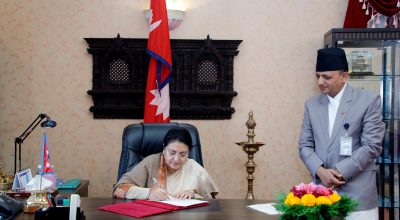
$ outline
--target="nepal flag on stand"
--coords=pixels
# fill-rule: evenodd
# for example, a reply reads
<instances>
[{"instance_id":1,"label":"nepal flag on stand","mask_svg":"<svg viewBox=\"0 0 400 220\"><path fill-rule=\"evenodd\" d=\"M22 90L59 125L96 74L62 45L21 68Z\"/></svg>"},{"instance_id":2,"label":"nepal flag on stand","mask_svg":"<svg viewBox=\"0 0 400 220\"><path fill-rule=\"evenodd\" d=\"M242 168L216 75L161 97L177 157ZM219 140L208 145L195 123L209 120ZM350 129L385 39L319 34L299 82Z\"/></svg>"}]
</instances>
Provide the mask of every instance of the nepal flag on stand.
<instances>
[{"instance_id":1,"label":"nepal flag on stand","mask_svg":"<svg viewBox=\"0 0 400 220\"><path fill-rule=\"evenodd\" d=\"M169 122L170 120L169 114L170 108L169 83L172 78L171 74L172 70L172 63L167 13L165 0L151 0L150 9L150 19L149 23L150 30L147 48L147 52L150 56L150 62L148 72L145 96L144 115L144 122L147 123Z\"/></svg>"},{"instance_id":2,"label":"nepal flag on stand","mask_svg":"<svg viewBox=\"0 0 400 220\"><path fill-rule=\"evenodd\" d=\"M48 174L54 174L54 172L52 166L50 162L50 156L48 144L46 134L47 133L43 132L43 136L42 151L42 158L41 162L40 173L41 175Z\"/></svg>"}]
</instances>

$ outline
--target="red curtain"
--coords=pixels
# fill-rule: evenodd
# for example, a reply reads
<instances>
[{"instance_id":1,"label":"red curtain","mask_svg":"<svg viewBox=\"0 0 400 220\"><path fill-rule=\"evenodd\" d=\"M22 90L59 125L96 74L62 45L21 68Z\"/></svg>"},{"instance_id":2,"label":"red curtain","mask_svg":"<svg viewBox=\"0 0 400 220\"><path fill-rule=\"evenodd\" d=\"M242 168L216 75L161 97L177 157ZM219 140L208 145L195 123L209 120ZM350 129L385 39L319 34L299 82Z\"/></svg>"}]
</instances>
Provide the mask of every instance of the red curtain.
<instances>
[{"instance_id":1,"label":"red curtain","mask_svg":"<svg viewBox=\"0 0 400 220\"><path fill-rule=\"evenodd\" d=\"M369 10L369 15L365 15L366 11L362 9L363 2L360 3L358 0L349 0L345 19L343 28L367 28L367 23L371 17L372 13L371 7ZM379 13L389 17L394 15L400 11L400 8L397 7L398 0L368 0L369 5L375 10Z\"/></svg>"},{"instance_id":2,"label":"red curtain","mask_svg":"<svg viewBox=\"0 0 400 220\"><path fill-rule=\"evenodd\" d=\"M369 15L365 15L365 10L362 9L362 4L364 3L361 3L357 0L349 0L345 19L344 23L343 28L367 28L367 22L368 22L370 18L372 13L370 11Z\"/></svg>"},{"instance_id":3,"label":"red curtain","mask_svg":"<svg viewBox=\"0 0 400 220\"><path fill-rule=\"evenodd\" d=\"M368 0L369 4L377 11L381 14L382 14L389 17L394 15L400 11L400 8L397 7L397 4L398 0Z\"/></svg>"}]
</instances>

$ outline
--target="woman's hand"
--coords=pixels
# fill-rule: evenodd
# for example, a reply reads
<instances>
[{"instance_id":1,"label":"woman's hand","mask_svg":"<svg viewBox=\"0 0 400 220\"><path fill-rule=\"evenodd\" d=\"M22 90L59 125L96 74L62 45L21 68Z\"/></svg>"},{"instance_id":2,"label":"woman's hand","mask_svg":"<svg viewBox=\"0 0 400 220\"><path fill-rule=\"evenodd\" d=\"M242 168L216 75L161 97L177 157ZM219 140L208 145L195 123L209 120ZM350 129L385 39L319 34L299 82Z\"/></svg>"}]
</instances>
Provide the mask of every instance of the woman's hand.
<instances>
[{"instance_id":1,"label":"woman's hand","mask_svg":"<svg viewBox=\"0 0 400 220\"><path fill-rule=\"evenodd\" d=\"M193 190L184 190L186 191L182 191L177 193L173 195L174 198L181 199L189 199L194 198L194 194L195 195Z\"/></svg>"},{"instance_id":2,"label":"woman's hand","mask_svg":"<svg viewBox=\"0 0 400 220\"><path fill-rule=\"evenodd\" d=\"M134 186L134 184L127 183L123 183L118 186L114 192L114 195L115 197L124 199L130 187Z\"/></svg>"},{"instance_id":3,"label":"woman's hand","mask_svg":"<svg viewBox=\"0 0 400 220\"><path fill-rule=\"evenodd\" d=\"M157 201L162 200L167 200L169 195L169 194L165 189L155 186L150 189L149 200Z\"/></svg>"}]
</instances>

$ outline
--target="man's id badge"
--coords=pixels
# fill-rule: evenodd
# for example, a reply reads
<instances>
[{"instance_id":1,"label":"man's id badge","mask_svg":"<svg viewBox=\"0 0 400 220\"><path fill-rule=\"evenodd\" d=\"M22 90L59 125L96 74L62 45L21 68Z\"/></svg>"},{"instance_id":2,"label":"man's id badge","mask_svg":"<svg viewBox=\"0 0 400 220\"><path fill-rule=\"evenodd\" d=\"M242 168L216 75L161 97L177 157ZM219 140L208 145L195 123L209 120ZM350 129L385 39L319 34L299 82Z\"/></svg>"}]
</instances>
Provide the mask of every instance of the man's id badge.
<instances>
[{"instance_id":1,"label":"man's id badge","mask_svg":"<svg viewBox=\"0 0 400 220\"><path fill-rule=\"evenodd\" d=\"M340 155L343 156L351 156L352 154L352 138L347 136L344 136L340 137Z\"/></svg>"}]
</instances>

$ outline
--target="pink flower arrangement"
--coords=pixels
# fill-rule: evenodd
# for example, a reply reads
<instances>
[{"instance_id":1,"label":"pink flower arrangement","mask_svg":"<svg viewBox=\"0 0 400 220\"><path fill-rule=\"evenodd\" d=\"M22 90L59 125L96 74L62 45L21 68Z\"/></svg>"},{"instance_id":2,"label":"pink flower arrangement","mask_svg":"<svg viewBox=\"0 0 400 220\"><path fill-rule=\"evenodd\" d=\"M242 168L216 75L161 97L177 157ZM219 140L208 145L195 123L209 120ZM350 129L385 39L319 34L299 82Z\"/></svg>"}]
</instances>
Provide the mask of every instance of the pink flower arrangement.
<instances>
[{"instance_id":1,"label":"pink flower arrangement","mask_svg":"<svg viewBox=\"0 0 400 220\"><path fill-rule=\"evenodd\" d=\"M348 213L355 209L357 203L346 195L341 196L330 188L312 183L306 184L302 183L293 187L286 196L283 192L279 199L280 203L274 205L277 210L283 213L280 219L283 220L302 219L302 218L310 220L329 219L336 217L342 218L348 215Z\"/></svg>"},{"instance_id":2,"label":"pink flower arrangement","mask_svg":"<svg viewBox=\"0 0 400 220\"><path fill-rule=\"evenodd\" d=\"M307 184L302 183L296 186L293 186L290 192L294 192L292 193L299 198L303 198L301 197L306 194L311 194L315 196L315 197L324 196L328 196L333 194L333 190L332 192L331 188L327 188L321 185L318 185L313 183Z\"/></svg>"}]
</instances>

